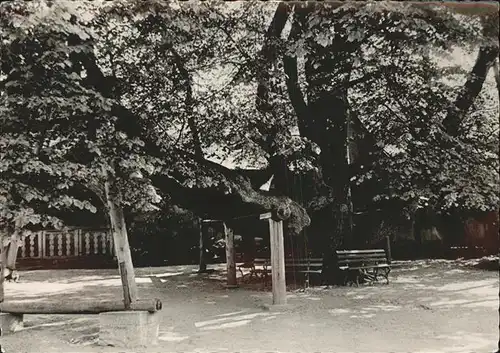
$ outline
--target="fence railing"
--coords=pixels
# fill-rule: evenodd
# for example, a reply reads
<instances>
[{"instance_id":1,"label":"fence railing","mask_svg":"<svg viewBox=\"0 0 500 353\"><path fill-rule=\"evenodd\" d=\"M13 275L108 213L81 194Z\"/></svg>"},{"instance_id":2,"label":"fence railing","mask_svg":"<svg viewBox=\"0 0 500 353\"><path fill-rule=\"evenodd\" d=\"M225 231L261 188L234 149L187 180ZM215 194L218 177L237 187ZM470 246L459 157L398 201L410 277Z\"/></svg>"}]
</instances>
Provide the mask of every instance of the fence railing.
<instances>
[{"instance_id":1,"label":"fence railing","mask_svg":"<svg viewBox=\"0 0 500 353\"><path fill-rule=\"evenodd\" d=\"M76 229L64 232L58 231L40 231L27 236L23 239L22 244L19 248L18 259L28 259L61 258L91 256L115 256L112 234L106 229Z\"/></svg>"}]
</instances>

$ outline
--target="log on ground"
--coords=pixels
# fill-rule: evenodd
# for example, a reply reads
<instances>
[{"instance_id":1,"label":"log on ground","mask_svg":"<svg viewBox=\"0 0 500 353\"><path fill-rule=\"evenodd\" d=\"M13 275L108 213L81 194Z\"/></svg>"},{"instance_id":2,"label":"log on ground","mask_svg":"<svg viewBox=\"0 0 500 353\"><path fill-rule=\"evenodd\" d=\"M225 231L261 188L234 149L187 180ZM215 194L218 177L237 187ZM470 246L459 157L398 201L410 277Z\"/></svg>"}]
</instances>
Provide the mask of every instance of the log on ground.
<instances>
[{"instance_id":1,"label":"log on ground","mask_svg":"<svg viewBox=\"0 0 500 353\"><path fill-rule=\"evenodd\" d=\"M123 301L115 300L98 301L92 300L60 300L56 302L18 302L5 300L0 306L0 312L16 314L97 314L106 312L123 311L142 311L155 312L162 309L162 302L158 299L143 299L132 302L127 310Z\"/></svg>"}]
</instances>

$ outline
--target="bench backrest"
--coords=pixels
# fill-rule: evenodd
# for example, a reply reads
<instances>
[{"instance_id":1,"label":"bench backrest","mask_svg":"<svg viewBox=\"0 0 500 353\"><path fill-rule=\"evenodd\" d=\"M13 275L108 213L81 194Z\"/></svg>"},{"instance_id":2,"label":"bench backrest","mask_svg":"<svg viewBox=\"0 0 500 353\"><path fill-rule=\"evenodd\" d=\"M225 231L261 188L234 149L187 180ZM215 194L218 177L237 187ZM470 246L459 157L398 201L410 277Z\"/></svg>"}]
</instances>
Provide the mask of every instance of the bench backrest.
<instances>
[{"instance_id":1,"label":"bench backrest","mask_svg":"<svg viewBox=\"0 0 500 353\"><path fill-rule=\"evenodd\" d=\"M336 251L338 263L339 266L346 266L350 267L353 266L366 265L368 266L373 265L388 264L387 257L386 253L384 249L372 249L370 250L338 250Z\"/></svg>"},{"instance_id":2,"label":"bench backrest","mask_svg":"<svg viewBox=\"0 0 500 353\"><path fill-rule=\"evenodd\" d=\"M292 268L292 267L297 268L322 269L323 265L323 259L321 258L300 258L298 259L286 259L285 262L285 267Z\"/></svg>"},{"instance_id":3,"label":"bench backrest","mask_svg":"<svg viewBox=\"0 0 500 353\"><path fill-rule=\"evenodd\" d=\"M317 268L322 268L323 264L323 259L319 258L291 259L290 258L285 260L285 267L289 267L310 268L310 269ZM253 262L254 266L259 267L266 266L270 266L270 259L262 258L255 258Z\"/></svg>"},{"instance_id":4,"label":"bench backrest","mask_svg":"<svg viewBox=\"0 0 500 353\"><path fill-rule=\"evenodd\" d=\"M262 267L263 266L269 266L270 264L270 259L262 258L255 258L253 262L254 266Z\"/></svg>"}]
</instances>

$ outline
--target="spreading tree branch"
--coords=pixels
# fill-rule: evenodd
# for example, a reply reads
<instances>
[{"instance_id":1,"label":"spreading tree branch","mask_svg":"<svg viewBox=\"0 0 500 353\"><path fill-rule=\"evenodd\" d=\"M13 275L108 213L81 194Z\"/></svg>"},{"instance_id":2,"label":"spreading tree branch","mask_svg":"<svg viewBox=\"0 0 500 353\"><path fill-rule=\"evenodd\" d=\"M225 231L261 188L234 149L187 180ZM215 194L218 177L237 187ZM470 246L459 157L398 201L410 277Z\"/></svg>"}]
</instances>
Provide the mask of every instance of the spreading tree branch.
<instances>
[{"instance_id":1,"label":"spreading tree branch","mask_svg":"<svg viewBox=\"0 0 500 353\"><path fill-rule=\"evenodd\" d=\"M259 54L259 68L257 72L257 80L258 84L257 93L257 106L260 111L267 112L272 109L269 100L270 82L270 70L274 62L276 62L278 54L278 42L287 21L292 10L292 5L281 1L277 7L271 22L266 33L264 44Z\"/></svg>"},{"instance_id":2,"label":"spreading tree branch","mask_svg":"<svg viewBox=\"0 0 500 353\"><path fill-rule=\"evenodd\" d=\"M298 68L297 57L286 53L283 57L284 71L285 73L287 90L290 100L298 119L299 130L303 136L307 137L311 135L311 129L308 122L307 105L306 103L298 81ZM303 31L304 22L305 18L303 10L303 5L296 5L293 22L290 34L290 40L297 41Z\"/></svg>"},{"instance_id":3,"label":"spreading tree branch","mask_svg":"<svg viewBox=\"0 0 500 353\"><path fill-rule=\"evenodd\" d=\"M489 71L493 66L499 55L499 49L498 42L494 43L489 42L480 47L475 63L461 91L453 104L449 108L446 116L442 123L447 133L452 136L458 136L460 132L460 127L461 123L481 91L487 75ZM492 33L489 32L495 32L494 27L490 21L498 21L498 17L493 17L483 20L484 29L483 33L486 38L490 38Z\"/></svg>"}]
</instances>

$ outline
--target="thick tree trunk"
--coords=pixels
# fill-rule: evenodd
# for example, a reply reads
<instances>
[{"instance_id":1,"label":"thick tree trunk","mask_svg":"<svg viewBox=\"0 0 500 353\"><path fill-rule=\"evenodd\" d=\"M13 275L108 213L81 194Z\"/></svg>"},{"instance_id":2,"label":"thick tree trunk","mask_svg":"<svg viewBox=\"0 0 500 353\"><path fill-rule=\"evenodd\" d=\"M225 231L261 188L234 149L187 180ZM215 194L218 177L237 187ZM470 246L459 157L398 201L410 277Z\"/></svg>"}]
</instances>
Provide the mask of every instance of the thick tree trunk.
<instances>
[{"instance_id":1,"label":"thick tree trunk","mask_svg":"<svg viewBox=\"0 0 500 353\"><path fill-rule=\"evenodd\" d=\"M256 106L261 114L273 116L275 113L275 108L273 103L270 98L270 93L273 89L273 84L271 80L273 65L277 64L279 56L279 44L282 32L292 11L293 5L281 1L276 8L274 15L267 30L263 46L259 54L259 68L257 71L257 79L258 85L256 99ZM275 126L257 123L256 127L263 137L260 143L261 147L272 156L268 159L269 169L274 176L273 183L275 187L272 192L276 195L290 195L287 182L288 168L286 159L277 153L277 149L274 145L275 138L278 130Z\"/></svg>"},{"instance_id":2,"label":"thick tree trunk","mask_svg":"<svg viewBox=\"0 0 500 353\"><path fill-rule=\"evenodd\" d=\"M349 109L347 95L348 86L355 53L359 46L357 43L346 42L344 37L336 35L330 45L322 46L317 44L310 48L306 60L305 70L307 83L308 113L305 117L309 120L298 125L304 128L307 137L318 144L321 150L320 157L321 175L333 198L331 208L331 222L326 231L329 235L324 248L325 270L325 279L331 284L334 280L335 270L334 266L335 250L339 248L350 248L354 246L353 237L353 209L351 197L348 140L349 130ZM333 23L337 33L342 33L343 27ZM313 12L307 16L321 16ZM302 21L307 20L306 15Z\"/></svg>"},{"instance_id":3,"label":"thick tree trunk","mask_svg":"<svg viewBox=\"0 0 500 353\"><path fill-rule=\"evenodd\" d=\"M278 42L292 9L292 5L285 2L280 2L277 7L274 14L265 36L265 41L259 55L259 69L257 72L257 80L258 84L257 93L257 99L256 103L260 112L270 112L273 108L271 103L269 100L269 93L271 89L270 79L271 75L270 71L272 67L276 62L278 57Z\"/></svg>"},{"instance_id":4,"label":"thick tree trunk","mask_svg":"<svg viewBox=\"0 0 500 353\"><path fill-rule=\"evenodd\" d=\"M194 106L194 102L192 84L193 86L192 79L190 72L187 69L185 63L183 59L170 43L166 45L167 47L174 57L175 63L178 70L182 76L185 83L186 94L185 101L185 110L186 117L193 141L193 147L195 156L199 158L203 158L204 154L202 148L201 140L199 131L196 119L193 113Z\"/></svg>"},{"instance_id":5,"label":"thick tree trunk","mask_svg":"<svg viewBox=\"0 0 500 353\"><path fill-rule=\"evenodd\" d=\"M120 204L120 198L119 191L115 190L114 179L106 172L107 178L105 184L105 190L108 212L114 241L115 251L117 257L120 274L123 290L125 307L130 307L131 303L137 300L138 296L134 270L128 237L123 209Z\"/></svg>"},{"instance_id":6,"label":"thick tree trunk","mask_svg":"<svg viewBox=\"0 0 500 353\"><path fill-rule=\"evenodd\" d=\"M331 48L317 48L309 57L306 66L306 74L309 86L309 115L314 118L310 133L321 149L320 162L323 180L331 189L334 200L332 231L330 241L330 250L332 251L339 246L348 248L352 242L352 207L350 191L350 174L348 156L348 128L349 111L347 97L347 83L352 64L349 57L349 48L339 40L340 43L333 43ZM332 83L338 87L334 92L330 90Z\"/></svg>"},{"instance_id":7,"label":"thick tree trunk","mask_svg":"<svg viewBox=\"0 0 500 353\"><path fill-rule=\"evenodd\" d=\"M319 46L310 50L306 66L306 75L309 86L307 106L298 83L297 57L285 54L283 58L288 93L297 116L301 135L317 143L321 149L320 161L322 181L326 184L334 198L334 205L332 209L333 221L328 227L330 235L325 245L328 250L325 254L325 258L333 257L334 250L339 246L349 247L352 242L352 206L350 190L350 176L348 156L348 119L347 84L352 64L352 50L347 43L338 40L326 48ZM259 87L257 97L257 104L262 113L272 111L272 105L269 101L269 73L271 66L277 59L277 50L275 45L278 41L290 13L290 6L282 3L277 9L267 32L266 42L260 54L262 61L258 76ZM294 19L289 37L293 42L299 39L307 23L307 17L314 13L315 4L294 4ZM279 176L274 183L280 191L288 191ZM279 161L277 157L269 162L273 170L280 171ZM332 92L330 87L335 83L340 83L339 88Z\"/></svg>"}]
</instances>

